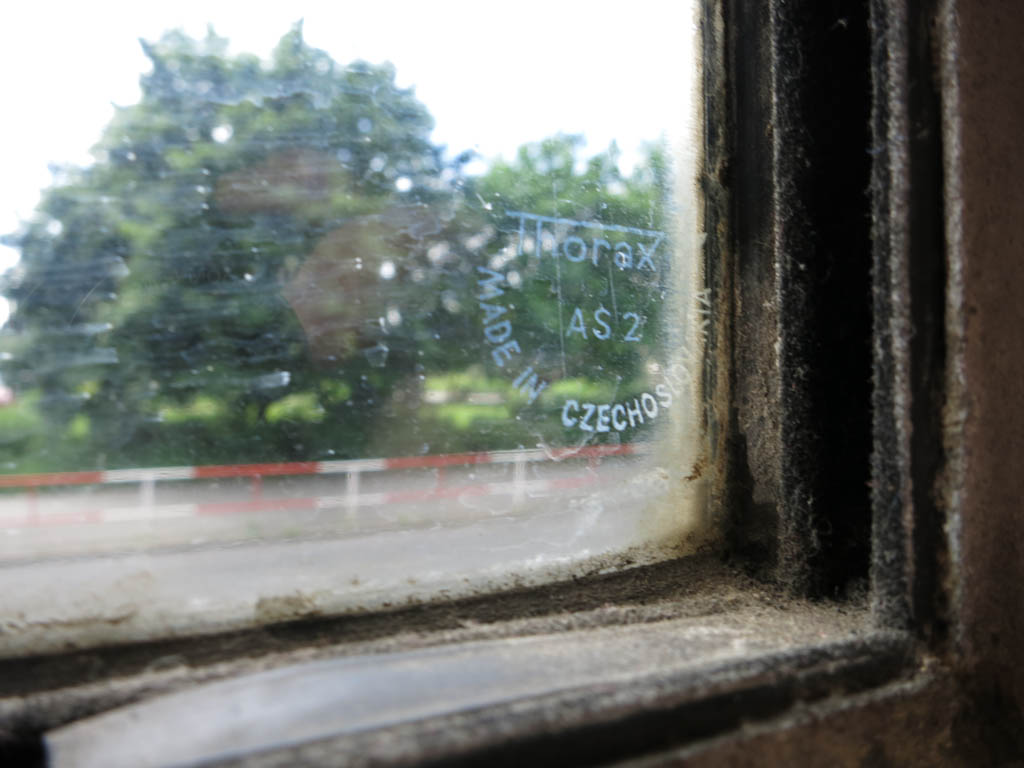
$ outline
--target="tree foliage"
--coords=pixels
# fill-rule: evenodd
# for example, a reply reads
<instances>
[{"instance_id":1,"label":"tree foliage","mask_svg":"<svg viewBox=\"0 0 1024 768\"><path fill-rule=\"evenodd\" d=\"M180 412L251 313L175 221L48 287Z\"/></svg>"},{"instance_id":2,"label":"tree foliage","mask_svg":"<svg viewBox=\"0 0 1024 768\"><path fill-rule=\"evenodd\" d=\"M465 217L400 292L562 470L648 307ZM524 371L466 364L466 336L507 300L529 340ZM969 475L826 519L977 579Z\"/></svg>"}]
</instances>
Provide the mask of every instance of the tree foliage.
<instances>
[{"instance_id":1,"label":"tree foliage","mask_svg":"<svg viewBox=\"0 0 1024 768\"><path fill-rule=\"evenodd\" d=\"M658 229L662 220L663 154L653 146L645 167L623 179L614 148L580 165L580 139L560 136L523 148L512 163L497 162L482 177L465 177L430 140L432 117L411 91L396 87L392 67L356 62L343 66L305 43L298 25L281 39L269 62L227 52L227 41L211 32L200 41L175 32L143 47L153 66L143 78L140 103L118 108L86 169L71 169L45 193L36 216L7 241L21 249L21 261L1 287L14 309L3 339L2 379L17 393L16 405L0 409L0 449L8 461L6 471L343 457L397 451L506 447L531 441L531 429L511 422L518 395L480 352L480 321L474 299L478 269L511 248L515 233L509 209ZM523 264L522 327L551 345L551 266ZM570 353L619 371L634 371L650 346L606 345L570 338ZM621 290L653 317L657 303L646 282L623 275ZM506 404L475 411L457 398L468 389L497 391ZM581 295L603 296L608 289L602 274L576 277ZM449 382L446 402L428 395L440 380Z\"/></svg>"}]
</instances>

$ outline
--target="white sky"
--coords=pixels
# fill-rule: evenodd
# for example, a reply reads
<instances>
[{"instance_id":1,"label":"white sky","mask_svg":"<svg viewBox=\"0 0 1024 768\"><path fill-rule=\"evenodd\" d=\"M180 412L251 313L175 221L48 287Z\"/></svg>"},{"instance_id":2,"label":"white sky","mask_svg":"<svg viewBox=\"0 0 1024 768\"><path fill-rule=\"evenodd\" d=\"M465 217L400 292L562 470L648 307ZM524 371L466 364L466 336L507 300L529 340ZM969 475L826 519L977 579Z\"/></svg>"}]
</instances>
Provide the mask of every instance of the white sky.
<instances>
[{"instance_id":1,"label":"white sky","mask_svg":"<svg viewBox=\"0 0 1024 768\"><path fill-rule=\"evenodd\" d=\"M615 138L629 161L639 142L679 131L686 110L687 76L693 15L688 3L651 0L571 2L524 0L508 3L362 0L293 1L270 4L189 0L114 2L37 2L10 3L0 26L0 67L4 80L4 114L0 121L0 234L12 231L33 212L41 189L51 184L49 164L89 164L88 152L113 114L112 104L132 104L139 99L138 79L148 65L137 38L155 40L167 29L182 28L193 36L203 36L208 23L230 40L233 52L247 51L265 56L296 20L304 19L305 40L343 63L360 57L376 64L388 59L395 65L399 86L415 85L417 95L435 118L434 142L447 144L451 155L472 147L487 157L510 156L519 145L560 131L586 134L589 152L601 151ZM0 273L17 262L17 252L0 245ZM0 326L7 317L7 303L0 297Z\"/></svg>"}]
</instances>

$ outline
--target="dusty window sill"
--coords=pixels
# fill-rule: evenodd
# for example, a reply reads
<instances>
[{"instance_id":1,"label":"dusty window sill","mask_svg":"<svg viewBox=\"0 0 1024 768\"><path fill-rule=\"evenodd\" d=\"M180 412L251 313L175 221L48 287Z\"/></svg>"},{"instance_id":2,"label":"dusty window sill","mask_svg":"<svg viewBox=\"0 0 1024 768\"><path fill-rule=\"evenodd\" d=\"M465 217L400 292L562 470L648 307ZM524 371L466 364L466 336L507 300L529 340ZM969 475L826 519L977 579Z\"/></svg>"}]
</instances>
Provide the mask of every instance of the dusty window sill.
<instances>
[{"instance_id":1,"label":"dusty window sill","mask_svg":"<svg viewBox=\"0 0 1024 768\"><path fill-rule=\"evenodd\" d=\"M904 635L873 631L864 605L795 602L754 583L711 556L698 556L646 568L496 596L409 608L389 613L274 626L252 632L3 662L4 697L0 701L0 730L38 734L47 732L55 764L88 765L90 750L110 767L120 749L124 765L147 765L146 753L168 762L190 762L201 756L256 765L326 762L347 755L382 764L456 757L512 743L533 744L546 733L590 733L576 749L603 742L604 724L640 717L684 717L693 738L714 734L748 717L767 716L800 701L891 680L907 667L913 650ZM623 747L648 731L634 728L618 735ZM187 724L196 716L203 729Z\"/></svg>"}]
</instances>

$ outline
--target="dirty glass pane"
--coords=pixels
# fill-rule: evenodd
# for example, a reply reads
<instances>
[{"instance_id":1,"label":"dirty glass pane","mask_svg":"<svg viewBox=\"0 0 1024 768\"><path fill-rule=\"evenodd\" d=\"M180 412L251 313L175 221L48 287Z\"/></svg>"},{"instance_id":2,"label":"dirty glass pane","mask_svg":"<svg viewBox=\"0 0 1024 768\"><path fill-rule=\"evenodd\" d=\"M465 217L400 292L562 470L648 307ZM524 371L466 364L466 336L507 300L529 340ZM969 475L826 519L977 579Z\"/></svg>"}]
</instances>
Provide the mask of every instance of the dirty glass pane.
<instances>
[{"instance_id":1,"label":"dirty glass pane","mask_svg":"<svg viewBox=\"0 0 1024 768\"><path fill-rule=\"evenodd\" d=\"M216 629L479 591L647 561L699 540L706 527L700 492L703 334L710 308L702 282L696 171L700 147L696 11L685 5L633 4L613 20L582 5L520 4L483 16L474 6L313 4L252 13L243 5L214 12L186 1L172 9L127 6L109 15L83 5L58 20L26 3L14 10L0 46L9 81L0 206L0 544L0 648L6 652Z\"/></svg>"}]
</instances>

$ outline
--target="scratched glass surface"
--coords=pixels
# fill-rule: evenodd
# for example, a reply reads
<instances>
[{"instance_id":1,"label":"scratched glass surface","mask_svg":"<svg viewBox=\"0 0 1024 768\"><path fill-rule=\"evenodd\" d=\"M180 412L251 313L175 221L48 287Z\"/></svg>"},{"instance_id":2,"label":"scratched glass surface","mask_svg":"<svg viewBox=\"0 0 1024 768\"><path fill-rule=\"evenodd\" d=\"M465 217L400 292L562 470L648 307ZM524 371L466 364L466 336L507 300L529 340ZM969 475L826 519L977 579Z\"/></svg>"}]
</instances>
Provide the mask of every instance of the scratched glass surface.
<instances>
[{"instance_id":1,"label":"scratched glass surface","mask_svg":"<svg viewBox=\"0 0 1024 768\"><path fill-rule=\"evenodd\" d=\"M6 70L26 73L14 101L39 119L6 130L0 343L0 646L10 651L216 629L465 593L648 561L700 540L707 526L701 503L701 368L709 305L700 270L696 20L694 9L633 5L614 21L577 6L519 5L492 20L461 6L385 7L354 20L330 5L273 13L256 24L240 6L221 19L187 3L175 11L131 10L109 25L82 12L59 69L29 66L53 28L31 8L5 32Z\"/></svg>"}]
</instances>

